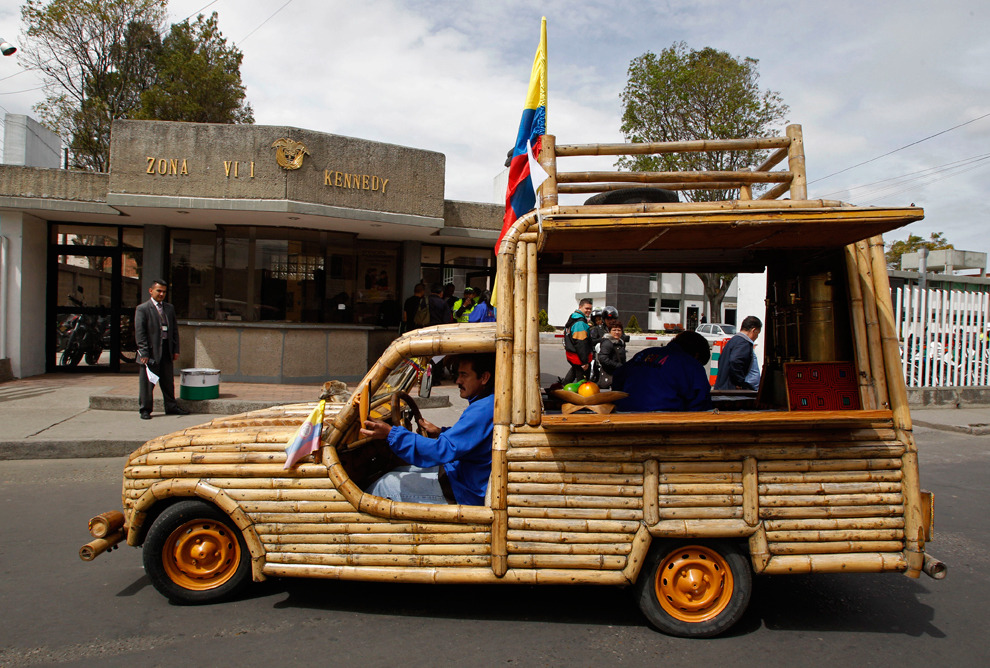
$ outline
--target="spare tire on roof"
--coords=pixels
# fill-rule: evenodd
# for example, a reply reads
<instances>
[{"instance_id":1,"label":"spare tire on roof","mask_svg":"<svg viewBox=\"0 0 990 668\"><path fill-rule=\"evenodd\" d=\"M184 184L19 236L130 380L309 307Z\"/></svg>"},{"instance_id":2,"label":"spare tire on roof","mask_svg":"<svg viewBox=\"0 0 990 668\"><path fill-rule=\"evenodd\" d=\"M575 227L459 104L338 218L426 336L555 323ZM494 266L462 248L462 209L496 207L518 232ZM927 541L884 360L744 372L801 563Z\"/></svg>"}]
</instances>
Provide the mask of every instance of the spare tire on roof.
<instances>
[{"instance_id":1,"label":"spare tire on roof","mask_svg":"<svg viewBox=\"0 0 990 668\"><path fill-rule=\"evenodd\" d=\"M602 192L587 199L584 204L589 205L618 204L647 203L675 203L679 201L678 195L675 191L646 187L634 187Z\"/></svg>"}]
</instances>

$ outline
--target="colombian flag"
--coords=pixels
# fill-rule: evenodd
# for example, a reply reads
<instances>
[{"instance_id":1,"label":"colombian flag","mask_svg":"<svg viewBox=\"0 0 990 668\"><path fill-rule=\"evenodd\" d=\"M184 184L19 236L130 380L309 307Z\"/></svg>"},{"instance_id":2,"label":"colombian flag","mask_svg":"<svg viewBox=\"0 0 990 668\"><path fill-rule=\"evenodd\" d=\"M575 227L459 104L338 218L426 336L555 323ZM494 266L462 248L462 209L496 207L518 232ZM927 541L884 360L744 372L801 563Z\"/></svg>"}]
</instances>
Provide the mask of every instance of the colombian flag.
<instances>
[{"instance_id":1,"label":"colombian flag","mask_svg":"<svg viewBox=\"0 0 990 668\"><path fill-rule=\"evenodd\" d=\"M541 40L534 59L527 96L509 168L509 178L506 196L506 206L502 229L495 246L497 252L502 239L513 222L536 206L535 184L531 174L530 162L536 162L533 157L539 153L542 137L546 132L547 78L547 49L546 20L544 16L541 26ZM541 180L546 177L544 172Z\"/></svg>"},{"instance_id":2,"label":"colombian flag","mask_svg":"<svg viewBox=\"0 0 990 668\"><path fill-rule=\"evenodd\" d=\"M289 469L304 457L316 451L320 444L324 415L325 400L321 400L318 405L296 432L286 449L287 458L283 469Z\"/></svg>"}]
</instances>

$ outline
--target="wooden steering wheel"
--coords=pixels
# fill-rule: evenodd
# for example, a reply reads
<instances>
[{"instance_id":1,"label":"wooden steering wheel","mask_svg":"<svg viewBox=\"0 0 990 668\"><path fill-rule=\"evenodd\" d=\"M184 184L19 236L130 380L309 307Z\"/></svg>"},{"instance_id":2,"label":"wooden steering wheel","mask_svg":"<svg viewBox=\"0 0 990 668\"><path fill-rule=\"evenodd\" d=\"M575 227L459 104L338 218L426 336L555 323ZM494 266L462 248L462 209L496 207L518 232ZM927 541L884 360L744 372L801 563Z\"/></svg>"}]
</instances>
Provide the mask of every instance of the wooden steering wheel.
<instances>
[{"instance_id":1,"label":"wooden steering wheel","mask_svg":"<svg viewBox=\"0 0 990 668\"><path fill-rule=\"evenodd\" d=\"M417 432L422 434L422 430L417 423L422 417L421 411L415 402L409 394L401 391L397 391L392 394L390 400L390 420L393 426L401 426L411 431L414 420L417 424ZM401 405L404 401L409 410L405 411L401 411Z\"/></svg>"}]
</instances>

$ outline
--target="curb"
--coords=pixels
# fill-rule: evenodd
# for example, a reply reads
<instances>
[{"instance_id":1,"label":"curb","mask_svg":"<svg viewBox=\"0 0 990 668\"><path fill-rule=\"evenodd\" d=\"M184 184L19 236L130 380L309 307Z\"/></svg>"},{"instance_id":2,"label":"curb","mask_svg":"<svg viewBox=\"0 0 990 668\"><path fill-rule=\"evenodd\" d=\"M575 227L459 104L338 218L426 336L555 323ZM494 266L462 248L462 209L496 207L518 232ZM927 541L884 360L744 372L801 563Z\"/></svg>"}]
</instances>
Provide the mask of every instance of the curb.
<instances>
[{"instance_id":1,"label":"curb","mask_svg":"<svg viewBox=\"0 0 990 668\"><path fill-rule=\"evenodd\" d=\"M146 440L118 440L110 441L99 439L82 439L69 441L58 440L18 441L0 441L0 460L68 459L120 457L126 456L144 444Z\"/></svg>"},{"instance_id":2,"label":"curb","mask_svg":"<svg viewBox=\"0 0 990 668\"><path fill-rule=\"evenodd\" d=\"M941 431L945 431L975 435L986 435L990 434L990 425L982 424L958 425L951 425L925 421L923 420L912 419L912 425Z\"/></svg>"}]
</instances>

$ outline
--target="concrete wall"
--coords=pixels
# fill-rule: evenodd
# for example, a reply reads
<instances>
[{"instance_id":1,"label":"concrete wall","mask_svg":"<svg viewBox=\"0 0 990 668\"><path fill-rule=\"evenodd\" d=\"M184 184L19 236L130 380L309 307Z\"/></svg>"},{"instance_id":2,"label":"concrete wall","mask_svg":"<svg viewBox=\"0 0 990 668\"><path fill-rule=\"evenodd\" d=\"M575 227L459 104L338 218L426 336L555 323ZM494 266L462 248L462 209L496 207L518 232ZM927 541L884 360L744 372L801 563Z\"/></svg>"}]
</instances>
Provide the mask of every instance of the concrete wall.
<instances>
[{"instance_id":1,"label":"concrete wall","mask_svg":"<svg viewBox=\"0 0 990 668\"><path fill-rule=\"evenodd\" d=\"M8 240L7 276L0 278L0 289L6 290L6 313L0 314L0 326L5 328L7 352L9 357L13 376L19 378L45 373L45 358L46 268L47 228L45 221L21 213L0 211L0 234Z\"/></svg>"},{"instance_id":2,"label":"concrete wall","mask_svg":"<svg viewBox=\"0 0 990 668\"><path fill-rule=\"evenodd\" d=\"M335 327L283 325L267 325L197 322L190 322L179 326L181 352L175 368L213 368L221 370L221 381L272 383L321 383L333 379L349 382L360 380L398 333L393 330L382 330L363 327Z\"/></svg>"},{"instance_id":3,"label":"concrete wall","mask_svg":"<svg viewBox=\"0 0 990 668\"><path fill-rule=\"evenodd\" d=\"M3 163L30 167L57 168L61 165L61 141L58 135L27 116L16 114L6 114L4 124L4 144Z\"/></svg>"},{"instance_id":4,"label":"concrete wall","mask_svg":"<svg viewBox=\"0 0 990 668\"><path fill-rule=\"evenodd\" d=\"M443 217L445 156L440 153L283 126L205 124L151 121L114 121L111 145L110 192L115 195L151 195L196 198L285 200L352 209L438 218ZM272 143L283 137L303 143L307 151L300 168L288 170L278 165Z\"/></svg>"}]
</instances>

